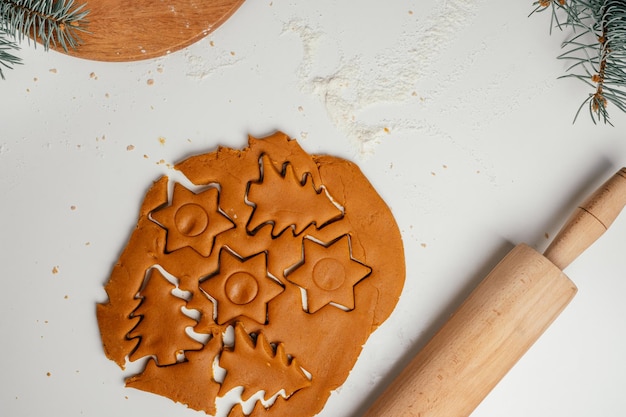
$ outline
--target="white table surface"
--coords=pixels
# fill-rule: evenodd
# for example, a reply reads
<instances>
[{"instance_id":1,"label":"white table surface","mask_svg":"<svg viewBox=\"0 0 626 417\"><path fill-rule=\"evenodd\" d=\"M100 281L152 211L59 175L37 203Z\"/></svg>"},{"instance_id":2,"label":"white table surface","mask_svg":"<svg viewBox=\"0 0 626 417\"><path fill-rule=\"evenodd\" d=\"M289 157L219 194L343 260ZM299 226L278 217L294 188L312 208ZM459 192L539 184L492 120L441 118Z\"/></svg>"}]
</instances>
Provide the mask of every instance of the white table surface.
<instances>
[{"instance_id":1,"label":"white table surface","mask_svg":"<svg viewBox=\"0 0 626 417\"><path fill-rule=\"evenodd\" d=\"M245 147L248 133L258 137L280 130L295 138L309 153L330 153L356 161L392 209L401 230L405 247L407 282L395 311L369 340L346 383L332 395L320 417L358 417L469 292L516 243L524 242L542 251L578 202L626 163L626 116L610 107L614 127L593 124L585 113L572 125L573 115L590 90L578 81L558 79L567 64L556 60L564 34L549 35L549 15L530 16L531 2L512 2L504 7L481 0L412 1L310 2L249 1L226 23L200 42L162 58L129 63L106 63L83 60L22 44L24 64L6 72L7 80L0 82L0 331L0 414L4 416L203 416L166 398L123 387L124 373L102 353L94 305L107 299L102 287L136 223L137 209L149 185L187 155L213 151L218 145ZM580 289L573 302L478 408L472 416L553 417L623 416L626 405L624 376L626 372L626 213L602 238L565 270Z\"/></svg>"}]
</instances>

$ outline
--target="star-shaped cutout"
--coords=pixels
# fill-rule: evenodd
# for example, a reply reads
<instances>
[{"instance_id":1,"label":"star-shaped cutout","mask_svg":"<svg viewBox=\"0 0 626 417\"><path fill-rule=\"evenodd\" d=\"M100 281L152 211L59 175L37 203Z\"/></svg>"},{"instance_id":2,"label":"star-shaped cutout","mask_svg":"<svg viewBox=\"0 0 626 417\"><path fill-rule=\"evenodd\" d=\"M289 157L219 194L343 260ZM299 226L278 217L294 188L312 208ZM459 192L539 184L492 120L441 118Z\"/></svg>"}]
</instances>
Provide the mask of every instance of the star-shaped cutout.
<instances>
[{"instance_id":1,"label":"star-shaped cutout","mask_svg":"<svg viewBox=\"0 0 626 417\"><path fill-rule=\"evenodd\" d=\"M306 310L310 313L314 313L326 305L332 303L340 305L350 310L354 309L355 305L354 294L354 286L371 273L371 268L353 259L351 255L351 244L349 235L345 235L328 245L324 245L307 238L303 239L303 249L304 257L302 263L287 276L288 280L306 290L307 298Z\"/></svg>"},{"instance_id":2,"label":"star-shaped cutout","mask_svg":"<svg viewBox=\"0 0 626 417\"><path fill-rule=\"evenodd\" d=\"M189 246L205 257L210 256L214 243L215 237L219 234L234 227L233 223L223 214L219 210L219 192L217 188L209 188L197 194L178 183L174 185L173 197L170 205L152 212L152 218L167 230L166 251L171 252Z\"/></svg>"},{"instance_id":3,"label":"star-shaped cutout","mask_svg":"<svg viewBox=\"0 0 626 417\"><path fill-rule=\"evenodd\" d=\"M217 321L220 325L226 323L230 320L240 316L246 316L261 324L265 324L267 320L267 303L285 290L279 283L268 275L266 253L262 252L245 259L240 258L227 249L222 249L219 258L219 269L218 273L201 282L199 287L215 301L217 305Z\"/></svg>"}]
</instances>

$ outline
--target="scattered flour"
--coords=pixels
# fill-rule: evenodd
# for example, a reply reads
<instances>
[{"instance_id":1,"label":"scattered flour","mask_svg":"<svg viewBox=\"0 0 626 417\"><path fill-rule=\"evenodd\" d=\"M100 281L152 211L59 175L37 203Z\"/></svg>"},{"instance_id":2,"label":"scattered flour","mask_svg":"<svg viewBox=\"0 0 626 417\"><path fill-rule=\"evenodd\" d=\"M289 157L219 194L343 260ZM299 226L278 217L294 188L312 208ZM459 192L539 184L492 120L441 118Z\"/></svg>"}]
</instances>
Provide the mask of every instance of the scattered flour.
<instances>
[{"instance_id":1,"label":"scattered flour","mask_svg":"<svg viewBox=\"0 0 626 417\"><path fill-rule=\"evenodd\" d=\"M186 76L193 79L202 80L212 75L213 73L222 69L236 65L241 59L235 58L234 54L225 52L215 56L215 59L208 64L206 57L195 55L188 51L185 52L185 57L187 64Z\"/></svg>"},{"instance_id":2,"label":"scattered flour","mask_svg":"<svg viewBox=\"0 0 626 417\"><path fill-rule=\"evenodd\" d=\"M295 33L302 41L303 55L297 74L300 90L318 97L324 105L331 120L339 130L355 143L361 157L370 155L383 138L391 132L400 129L417 128L415 120L387 118L372 122L364 120L363 113L379 105L402 104L412 100L426 100L423 94L415 91L421 84L430 96L437 96L437 91L432 90L441 86L441 73L435 65L439 56L449 43L455 40L465 27L472 22L479 2L467 0L447 0L439 5L423 24L404 32L403 36L383 53L373 57L340 54L339 63L333 73L320 75L316 73L315 64L320 61L320 48L330 41L323 31L300 19L289 21L284 27L284 33Z\"/></svg>"}]
</instances>

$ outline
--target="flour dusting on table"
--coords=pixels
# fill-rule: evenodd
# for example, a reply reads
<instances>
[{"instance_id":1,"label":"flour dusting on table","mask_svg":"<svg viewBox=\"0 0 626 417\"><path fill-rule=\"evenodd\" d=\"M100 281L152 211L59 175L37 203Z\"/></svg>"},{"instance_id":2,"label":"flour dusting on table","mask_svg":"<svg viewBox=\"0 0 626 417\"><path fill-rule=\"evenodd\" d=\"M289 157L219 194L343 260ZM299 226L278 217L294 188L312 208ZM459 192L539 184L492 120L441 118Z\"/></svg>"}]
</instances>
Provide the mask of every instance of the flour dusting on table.
<instances>
[{"instance_id":1,"label":"flour dusting on table","mask_svg":"<svg viewBox=\"0 0 626 417\"><path fill-rule=\"evenodd\" d=\"M416 91L417 85L427 85L426 89L431 96L435 96L439 78L441 74L434 65L438 57L450 42L459 36L463 27L470 24L475 14L476 3L465 0L444 1L434 13L426 18L424 24L407 27L400 38L384 52L371 56L352 55L340 50L339 64L331 74L317 74L314 68L316 62L324 59L320 57L320 47L329 43L329 39L322 30L301 19L294 19L286 24L284 31L294 33L302 40L303 56L297 74L301 91L318 97L323 103L331 120L339 130L355 143L360 156L369 156L383 138L394 131L417 128L412 121L389 117L384 117L374 122L362 120L362 113L380 105L399 104L417 100L424 100L424 96Z\"/></svg>"}]
</instances>

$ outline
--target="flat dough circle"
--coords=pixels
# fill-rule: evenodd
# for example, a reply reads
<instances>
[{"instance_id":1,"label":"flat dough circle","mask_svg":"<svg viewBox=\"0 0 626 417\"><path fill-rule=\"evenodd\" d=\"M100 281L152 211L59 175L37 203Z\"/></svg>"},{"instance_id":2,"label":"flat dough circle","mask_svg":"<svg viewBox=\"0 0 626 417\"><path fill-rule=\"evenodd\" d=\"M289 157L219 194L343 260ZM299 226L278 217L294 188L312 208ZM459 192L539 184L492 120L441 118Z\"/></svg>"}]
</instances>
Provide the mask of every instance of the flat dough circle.
<instances>
[{"instance_id":1,"label":"flat dough circle","mask_svg":"<svg viewBox=\"0 0 626 417\"><path fill-rule=\"evenodd\" d=\"M371 333L390 315L400 296L405 278L404 252L400 232L390 210L355 164L333 156L307 154L296 142L280 132L262 139L250 138L248 147L242 150L219 148L214 152L190 157L175 166L189 181L169 188L167 176L157 180L145 196L138 222L105 287L110 299L96 308L105 354L123 368L128 360L147 360L144 371L125 380L128 386L162 395L208 414L215 414L215 398L243 385L242 401L263 390L266 400L280 392L284 393L268 408L257 404L250 416L303 417L316 415L324 406L331 392L343 384ZM213 374L215 360L227 373L222 381ZM201 344L188 334L188 327L207 338ZM240 405L233 407L228 417L243 415ZM224 341L227 331L234 331L234 343ZM183 307L197 315L183 314ZM176 296L175 289L186 296Z\"/></svg>"}]
</instances>

